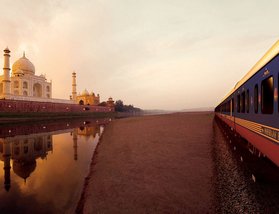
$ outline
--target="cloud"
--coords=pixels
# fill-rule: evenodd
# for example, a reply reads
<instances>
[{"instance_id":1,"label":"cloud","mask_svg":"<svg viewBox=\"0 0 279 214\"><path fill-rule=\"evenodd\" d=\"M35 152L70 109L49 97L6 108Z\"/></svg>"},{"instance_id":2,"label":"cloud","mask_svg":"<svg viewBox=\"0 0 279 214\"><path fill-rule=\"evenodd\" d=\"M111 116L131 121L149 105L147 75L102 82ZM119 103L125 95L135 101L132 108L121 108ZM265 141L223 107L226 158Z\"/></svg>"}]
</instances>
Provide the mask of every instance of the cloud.
<instances>
[{"instance_id":1,"label":"cloud","mask_svg":"<svg viewBox=\"0 0 279 214\"><path fill-rule=\"evenodd\" d=\"M35 65L37 74L46 73L48 78L53 79L53 87L54 97L67 98L71 92L71 73L74 69L77 73L78 92L86 88L100 94L102 99L106 100L109 96L145 108L186 109L201 105L214 106L221 96L242 77L275 41L279 33L272 23L279 18L277 11L279 4L274 1L267 5L265 3L248 1L221 2L217 1L152 0L147 2L132 0L124 0L120 2L116 0L70 1L18 1L1 0L1 4L6 6L0 15L0 19L4 23L0 30L1 38L0 45L3 49L8 45L12 51L12 62L20 57L24 49L28 57ZM204 90L211 94L205 96Z\"/></svg>"}]
</instances>

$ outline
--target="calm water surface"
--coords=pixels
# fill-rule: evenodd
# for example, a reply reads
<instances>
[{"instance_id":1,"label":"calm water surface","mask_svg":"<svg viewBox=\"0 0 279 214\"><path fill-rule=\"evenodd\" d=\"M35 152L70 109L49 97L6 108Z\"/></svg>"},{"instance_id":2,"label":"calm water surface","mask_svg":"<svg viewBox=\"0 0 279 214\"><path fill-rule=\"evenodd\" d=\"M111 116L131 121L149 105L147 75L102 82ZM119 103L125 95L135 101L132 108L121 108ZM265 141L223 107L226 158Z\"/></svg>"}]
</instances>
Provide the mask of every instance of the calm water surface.
<instances>
[{"instance_id":1,"label":"calm water surface","mask_svg":"<svg viewBox=\"0 0 279 214\"><path fill-rule=\"evenodd\" d=\"M82 120L49 122L25 125L11 125L0 128L0 213L73 213L77 203L81 194L84 182L84 178L87 176L92 157L100 136L109 120L92 120L86 121Z\"/></svg>"}]
</instances>

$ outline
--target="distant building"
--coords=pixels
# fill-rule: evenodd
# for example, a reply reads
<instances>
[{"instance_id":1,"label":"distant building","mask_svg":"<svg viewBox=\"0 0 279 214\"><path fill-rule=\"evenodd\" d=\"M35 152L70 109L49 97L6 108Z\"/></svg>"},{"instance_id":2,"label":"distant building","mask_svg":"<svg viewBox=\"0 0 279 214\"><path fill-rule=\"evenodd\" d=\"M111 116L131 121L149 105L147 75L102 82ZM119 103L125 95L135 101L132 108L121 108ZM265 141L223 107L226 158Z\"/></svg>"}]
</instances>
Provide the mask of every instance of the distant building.
<instances>
[{"instance_id":1,"label":"distant building","mask_svg":"<svg viewBox=\"0 0 279 214\"><path fill-rule=\"evenodd\" d=\"M89 95L89 92L85 89L81 94L77 95L76 100L77 103L81 105L98 105L100 102L100 98L99 94L95 95L94 92L91 92Z\"/></svg>"},{"instance_id":2,"label":"distant building","mask_svg":"<svg viewBox=\"0 0 279 214\"><path fill-rule=\"evenodd\" d=\"M91 92L89 95L89 93L85 88L84 91L82 93L77 95L76 88L76 74L74 71L72 74L72 96L70 96L70 99L74 101L76 103L82 105L96 105L100 104L100 97L98 93L97 96L96 96L94 92Z\"/></svg>"},{"instance_id":3,"label":"distant building","mask_svg":"<svg viewBox=\"0 0 279 214\"><path fill-rule=\"evenodd\" d=\"M114 100L110 97L107 102L107 106L111 108L114 108L115 107Z\"/></svg>"},{"instance_id":4,"label":"distant building","mask_svg":"<svg viewBox=\"0 0 279 214\"><path fill-rule=\"evenodd\" d=\"M35 98L40 98L44 100L50 99L52 96L52 83L47 81L46 77L43 75L39 76L35 75L35 68L33 64L26 57L24 52L21 58L13 63L11 76L10 73L10 51L7 47L4 51L4 63L3 72L4 74L0 76L0 97L2 97L14 99L21 96L21 99L28 100L28 96L30 98L34 97Z\"/></svg>"},{"instance_id":5,"label":"distant building","mask_svg":"<svg viewBox=\"0 0 279 214\"><path fill-rule=\"evenodd\" d=\"M72 104L89 105L100 105L100 95L93 92L89 93L86 89L81 93L77 95L76 88L76 74L74 71L72 74L72 95L70 96L70 100L62 99L56 99L52 98L52 82L46 79L45 75L41 75L39 76L35 75L35 67L31 61L27 59L24 52L22 57L13 63L12 68L12 72L10 72L10 51L7 47L4 51L4 58L3 75L0 75L0 99L22 100L31 101L45 102L60 103Z\"/></svg>"}]
</instances>

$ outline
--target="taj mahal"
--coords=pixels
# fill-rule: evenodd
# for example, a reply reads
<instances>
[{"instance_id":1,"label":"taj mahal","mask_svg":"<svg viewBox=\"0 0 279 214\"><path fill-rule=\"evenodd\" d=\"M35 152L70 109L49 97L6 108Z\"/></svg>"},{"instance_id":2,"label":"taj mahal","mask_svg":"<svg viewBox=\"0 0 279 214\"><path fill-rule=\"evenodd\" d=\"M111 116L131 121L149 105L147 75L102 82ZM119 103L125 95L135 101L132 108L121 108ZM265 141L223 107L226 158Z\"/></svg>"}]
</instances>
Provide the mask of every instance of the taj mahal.
<instances>
[{"instance_id":1,"label":"taj mahal","mask_svg":"<svg viewBox=\"0 0 279 214\"><path fill-rule=\"evenodd\" d=\"M7 47L4 51L4 61L3 74L0 78L0 94L1 98L12 99L18 98L19 99L25 99L40 98L44 100L51 99L52 91L51 92L52 87L52 83L47 81L44 75L39 76L35 75L35 68L33 64L25 56L25 52L21 58L13 63L11 75L10 72L10 51Z\"/></svg>"},{"instance_id":2,"label":"taj mahal","mask_svg":"<svg viewBox=\"0 0 279 214\"><path fill-rule=\"evenodd\" d=\"M72 72L72 92L69 100L63 99L56 99L52 98L52 82L47 80L45 75L35 75L35 67L31 61L26 57L25 53L23 53L23 56L14 62L11 70L10 65L10 51L7 47L4 51L4 58L3 75L0 75L0 99L19 100L30 101L45 102L64 103L69 104L92 105L96 105L100 104L100 95L93 92L89 93L86 89L81 93L77 94L76 87L76 72ZM112 103L112 98L109 98L108 103Z\"/></svg>"}]
</instances>

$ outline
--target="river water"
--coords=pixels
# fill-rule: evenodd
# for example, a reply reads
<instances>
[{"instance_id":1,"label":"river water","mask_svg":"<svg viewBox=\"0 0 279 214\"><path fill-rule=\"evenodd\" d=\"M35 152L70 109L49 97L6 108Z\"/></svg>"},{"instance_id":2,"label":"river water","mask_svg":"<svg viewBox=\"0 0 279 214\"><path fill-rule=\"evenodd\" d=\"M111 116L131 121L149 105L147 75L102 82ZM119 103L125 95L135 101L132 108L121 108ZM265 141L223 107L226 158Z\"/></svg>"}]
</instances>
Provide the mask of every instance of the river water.
<instances>
[{"instance_id":1,"label":"river water","mask_svg":"<svg viewBox=\"0 0 279 214\"><path fill-rule=\"evenodd\" d=\"M0 213L73 213L80 198L81 192L83 188L85 178L89 172L89 168L94 151L105 126L110 119L88 120L80 119L82 120L70 120L41 122L26 124L6 125L0 127Z\"/></svg>"}]
</instances>

